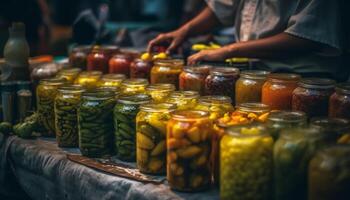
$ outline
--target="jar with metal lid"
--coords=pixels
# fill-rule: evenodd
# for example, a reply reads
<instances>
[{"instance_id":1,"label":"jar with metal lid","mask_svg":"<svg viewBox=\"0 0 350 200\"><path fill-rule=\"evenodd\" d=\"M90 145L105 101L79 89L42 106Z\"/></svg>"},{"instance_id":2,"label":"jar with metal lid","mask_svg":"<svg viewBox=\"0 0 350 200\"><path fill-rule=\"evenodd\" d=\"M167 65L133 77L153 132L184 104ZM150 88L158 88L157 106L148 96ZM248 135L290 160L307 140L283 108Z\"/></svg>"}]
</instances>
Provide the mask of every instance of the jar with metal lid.
<instances>
[{"instance_id":1,"label":"jar with metal lid","mask_svg":"<svg viewBox=\"0 0 350 200\"><path fill-rule=\"evenodd\" d=\"M220 67L215 67L217 68L212 68L210 71L210 75L208 75L205 81L205 94L208 95L220 95L229 96L234 104L235 104L235 86L237 79L238 81L240 71L236 68Z\"/></svg>"},{"instance_id":2,"label":"jar with metal lid","mask_svg":"<svg viewBox=\"0 0 350 200\"><path fill-rule=\"evenodd\" d=\"M58 92L58 87L59 87L65 84L65 81L62 79L57 79L55 78L51 79L42 79L36 89L37 113L38 111L39 123L46 129L40 134L43 136L55 136L55 119L54 104L56 96Z\"/></svg>"},{"instance_id":3,"label":"jar with metal lid","mask_svg":"<svg viewBox=\"0 0 350 200\"><path fill-rule=\"evenodd\" d=\"M271 73L266 71L250 70L246 70L248 71L243 71L240 75L240 77L236 83L236 105L243 103L261 102L262 92L262 88L264 84L266 81L267 75Z\"/></svg>"},{"instance_id":4,"label":"jar with metal lid","mask_svg":"<svg viewBox=\"0 0 350 200\"><path fill-rule=\"evenodd\" d=\"M325 134L327 138L330 142L335 143L345 134L346 134L350 133L350 121L346 119L338 118L332 118L322 117L320 118L312 118L310 121L310 126L316 128L320 131Z\"/></svg>"},{"instance_id":5,"label":"jar with metal lid","mask_svg":"<svg viewBox=\"0 0 350 200\"><path fill-rule=\"evenodd\" d=\"M74 83L75 80L78 76L81 71L81 69L79 68L71 68L67 69L64 69L58 72L59 73L55 76L58 78L65 79L67 83Z\"/></svg>"},{"instance_id":6,"label":"jar with metal lid","mask_svg":"<svg viewBox=\"0 0 350 200\"><path fill-rule=\"evenodd\" d=\"M86 70L87 66L87 59L88 55L90 52L92 48L90 45L85 45L87 46L78 46L74 48L73 49L69 55L69 62L71 66L75 68L79 68L83 70Z\"/></svg>"},{"instance_id":7,"label":"jar with metal lid","mask_svg":"<svg viewBox=\"0 0 350 200\"><path fill-rule=\"evenodd\" d=\"M328 116L329 100L330 96L334 93L335 81L329 79L311 78L307 78L309 79L304 79L300 82L298 87L293 91L292 100L292 109L295 111L301 111L307 114L309 118L316 117L324 117Z\"/></svg>"},{"instance_id":8,"label":"jar with metal lid","mask_svg":"<svg viewBox=\"0 0 350 200\"><path fill-rule=\"evenodd\" d=\"M271 109L276 110L291 110L292 106L292 94L298 83L301 77L299 75L295 74L283 74L275 73L273 74L269 74L267 80L264 84L262 88L262 103L269 105Z\"/></svg>"},{"instance_id":9,"label":"jar with metal lid","mask_svg":"<svg viewBox=\"0 0 350 200\"><path fill-rule=\"evenodd\" d=\"M179 90L186 91L195 91L199 92L200 96L205 94L205 80L208 75L210 70L210 66L193 66L191 67L185 67L181 73L179 77Z\"/></svg>"},{"instance_id":10,"label":"jar with metal lid","mask_svg":"<svg viewBox=\"0 0 350 200\"><path fill-rule=\"evenodd\" d=\"M335 88L335 92L331 95L329 102L329 117L350 119L350 83L342 83L344 84L340 84Z\"/></svg>"},{"instance_id":11,"label":"jar with metal lid","mask_svg":"<svg viewBox=\"0 0 350 200\"><path fill-rule=\"evenodd\" d=\"M138 169L143 173L152 174L165 174L166 170L166 129L167 123L170 118L170 113L176 109L176 107L174 104L164 103L152 103L150 104L145 104L140 106L140 111L137 115L136 120L136 147L137 151L136 156L136 161Z\"/></svg>"},{"instance_id":12,"label":"jar with metal lid","mask_svg":"<svg viewBox=\"0 0 350 200\"><path fill-rule=\"evenodd\" d=\"M100 79L102 75L102 72L98 71L84 71L86 72L81 72L75 80L74 83L80 85L84 87L91 88L93 88L97 86L98 82Z\"/></svg>"},{"instance_id":13,"label":"jar with metal lid","mask_svg":"<svg viewBox=\"0 0 350 200\"><path fill-rule=\"evenodd\" d=\"M61 86L58 88L58 92L55 99L55 105L54 103L55 113L56 139L59 147L78 147L78 117L77 113L78 107L80 103L81 95L84 90L81 85L72 85L68 86Z\"/></svg>"},{"instance_id":14,"label":"jar with metal lid","mask_svg":"<svg viewBox=\"0 0 350 200\"><path fill-rule=\"evenodd\" d=\"M108 59L112 58L114 55L120 53L120 50L118 46L114 45L102 45L101 47L105 54Z\"/></svg>"},{"instance_id":15,"label":"jar with metal lid","mask_svg":"<svg viewBox=\"0 0 350 200\"><path fill-rule=\"evenodd\" d=\"M274 173L275 195L275 199L280 200L284 200L307 199L307 174L309 161L316 152L318 150L328 145L324 134L320 133L318 129L312 128L298 128L296 129L288 129L282 132L274 147Z\"/></svg>"},{"instance_id":16,"label":"jar with metal lid","mask_svg":"<svg viewBox=\"0 0 350 200\"><path fill-rule=\"evenodd\" d=\"M113 87L120 88L122 83L126 78L127 77L123 74L105 74L107 75L103 75L101 79L99 80L98 85L103 87L104 86L109 86Z\"/></svg>"},{"instance_id":17,"label":"jar with metal lid","mask_svg":"<svg viewBox=\"0 0 350 200\"><path fill-rule=\"evenodd\" d=\"M113 91L109 90L102 90L98 90L88 91L82 93L81 102L78 109L78 116L79 138L79 147L81 152L83 156L98 158L114 155L114 138L113 115L113 109L115 105L115 95Z\"/></svg>"},{"instance_id":18,"label":"jar with metal lid","mask_svg":"<svg viewBox=\"0 0 350 200\"><path fill-rule=\"evenodd\" d=\"M328 200L333 199L342 200L346 200L350 199L350 156L350 145L337 145L322 150L317 153L310 162L308 172L308 200Z\"/></svg>"},{"instance_id":19,"label":"jar with metal lid","mask_svg":"<svg viewBox=\"0 0 350 200\"><path fill-rule=\"evenodd\" d=\"M179 85L179 76L182 71L184 65L184 61L179 59L169 59L165 60L161 60L155 61L154 65L151 70L151 84L162 83L167 83L175 85L178 89Z\"/></svg>"},{"instance_id":20,"label":"jar with metal lid","mask_svg":"<svg viewBox=\"0 0 350 200\"><path fill-rule=\"evenodd\" d=\"M149 103L151 101L151 97L149 95L141 94L135 94L137 95L121 96L119 97L116 105L113 112L114 114L115 141L116 156L121 160L125 161L134 162L136 161L136 116L139 111L139 107L143 104Z\"/></svg>"},{"instance_id":21,"label":"jar with metal lid","mask_svg":"<svg viewBox=\"0 0 350 200\"><path fill-rule=\"evenodd\" d=\"M295 128L299 128L306 127L308 123L306 114L302 112L292 111L272 111L269 115L266 122L266 125L274 139L276 140L280 137L280 132L286 129Z\"/></svg>"},{"instance_id":22,"label":"jar with metal lid","mask_svg":"<svg viewBox=\"0 0 350 200\"><path fill-rule=\"evenodd\" d=\"M273 155L273 140L268 131L263 127L259 125L251 125L249 126L241 126L228 128L220 143L220 199L224 200L241 199L272 199Z\"/></svg>"},{"instance_id":23,"label":"jar with metal lid","mask_svg":"<svg viewBox=\"0 0 350 200\"><path fill-rule=\"evenodd\" d=\"M195 107L197 104L199 97L199 93L195 91L176 91L172 93L171 93L166 102L176 104L177 108L177 110L186 110L195 108Z\"/></svg>"},{"instance_id":24,"label":"jar with metal lid","mask_svg":"<svg viewBox=\"0 0 350 200\"><path fill-rule=\"evenodd\" d=\"M114 55L109 61L109 73L125 74L128 78L129 77L130 67L132 62L134 58L130 55L126 54L116 54L118 55Z\"/></svg>"},{"instance_id":25,"label":"jar with metal lid","mask_svg":"<svg viewBox=\"0 0 350 200\"><path fill-rule=\"evenodd\" d=\"M209 112L204 111L185 110L187 111L176 111L171 114L171 119L167 125L167 179L171 188L180 191L200 191L209 188L211 183L211 169L210 160L211 144L210 146L212 131L212 120L209 119Z\"/></svg>"},{"instance_id":26,"label":"jar with metal lid","mask_svg":"<svg viewBox=\"0 0 350 200\"><path fill-rule=\"evenodd\" d=\"M215 121L215 120L224 116L224 114L230 112L234 110L234 108L231 103L231 98L227 96L201 96L198 101L197 106L196 104L195 110L199 110L206 111L210 113L210 119Z\"/></svg>"},{"instance_id":27,"label":"jar with metal lid","mask_svg":"<svg viewBox=\"0 0 350 200\"><path fill-rule=\"evenodd\" d=\"M172 84L152 84L146 87L146 93L152 97L153 102L157 103L161 103L166 101L170 94L175 91L176 87Z\"/></svg>"},{"instance_id":28,"label":"jar with metal lid","mask_svg":"<svg viewBox=\"0 0 350 200\"><path fill-rule=\"evenodd\" d=\"M121 93L125 95L137 94L144 93L145 93L146 87L148 86L149 82L145 79L127 79L123 81L121 85Z\"/></svg>"},{"instance_id":29,"label":"jar with metal lid","mask_svg":"<svg viewBox=\"0 0 350 200\"><path fill-rule=\"evenodd\" d=\"M109 57L108 57L100 46L95 46L92 50L88 55L87 60L87 70L90 71L99 71L105 73L109 72L108 71L108 65Z\"/></svg>"},{"instance_id":30,"label":"jar with metal lid","mask_svg":"<svg viewBox=\"0 0 350 200\"><path fill-rule=\"evenodd\" d=\"M149 80L150 80L150 78L151 70L153 66L153 62L148 60L139 59L135 59L131 64L130 69L130 78L143 78Z\"/></svg>"}]
</instances>

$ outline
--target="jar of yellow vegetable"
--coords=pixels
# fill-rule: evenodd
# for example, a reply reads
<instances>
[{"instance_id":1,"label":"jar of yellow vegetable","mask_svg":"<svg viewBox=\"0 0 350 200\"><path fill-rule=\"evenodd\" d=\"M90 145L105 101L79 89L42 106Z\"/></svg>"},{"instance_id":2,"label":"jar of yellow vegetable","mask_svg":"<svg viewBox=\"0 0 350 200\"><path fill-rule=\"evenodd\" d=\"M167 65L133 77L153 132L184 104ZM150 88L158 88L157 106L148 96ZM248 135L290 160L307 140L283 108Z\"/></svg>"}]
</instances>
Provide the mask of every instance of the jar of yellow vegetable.
<instances>
[{"instance_id":1,"label":"jar of yellow vegetable","mask_svg":"<svg viewBox=\"0 0 350 200\"><path fill-rule=\"evenodd\" d=\"M195 91L176 91L172 93L171 93L169 97L166 101L167 103L171 103L176 104L178 110L184 110L193 109L197 104L199 97L199 93Z\"/></svg>"},{"instance_id":2,"label":"jar of yellow vegetable","mask_svg":"<svg viewBox=\"0 0 350 200\"><path fill-rule=\"evenodd\" d=\"M68 83L73 83L74 81L78 76L81 71L81 69L79 68L70 68L68 69L64 69L59 72L58 73L56 77L61 79L65 79Z\"/></svg>"},{"instance_id":3,"label":"jar of yellow vegetable","mask_svg":"<svg viewBox=\"0 0 350 200\"><path fill-rule=\"evenodd\" d=\"M81 72L77 78L75 79L74 83L82 86L88 88L92 88L96 87L98 82L102 75L102 72L98 71L83 71L85 72Z\"/></svg>"},{"instance_id":4,"label":"jar of yellow vegetable","mask_svg":"<svg viewBox=\"0 0 350 200\"><path fill-rule=\"evenodd\" d=\"M119 88L124 80L126 79L126 76L123 74L105 74L107 75L103 75L101 79L100 78L98 86L103 86L114 87Z\"/></svg>"},{"instance_id":5,"label":"jar of yellow vegetable","mask_svg":"<svg viewBox=\"0 0 350 200\"><path fill-rule=\"evenodd\" d=\"M145 93L146 88L149 83L147 79L143 79L140 78L136 79L127 79L122 82L121 87L121 94L125 95L129 95Z\"/></svg>"},{"instance_id":6,"label":"jar of yellow vegetable","mask_svg":"<svg viewBox=\"0 0 350 200\"><path fill-rule=\"evenodd\" d=\"M172 92L174 92L176 88L175 87L173 84L169 84L163 83L165 84L152 84L146 87L146 94L150 95L155 103L161 103L166 101L166 100Z\"/></svg>"},{"instance_id":7,"label":"jar of yellow vegetable","mask_svg":"<svg viewBox=\"0 0 350 200\"><path fill-rule=\"evenodd\" d=\"M224 116L225 113L229 112L234 110L234 109L231 103L231 98L226 96L203 96L199 98L197 106L195 108L196 110L200 110L209 112L210 114L210 118L211 120L215 120L219 118Z\"/></svg>"}]
</instances>

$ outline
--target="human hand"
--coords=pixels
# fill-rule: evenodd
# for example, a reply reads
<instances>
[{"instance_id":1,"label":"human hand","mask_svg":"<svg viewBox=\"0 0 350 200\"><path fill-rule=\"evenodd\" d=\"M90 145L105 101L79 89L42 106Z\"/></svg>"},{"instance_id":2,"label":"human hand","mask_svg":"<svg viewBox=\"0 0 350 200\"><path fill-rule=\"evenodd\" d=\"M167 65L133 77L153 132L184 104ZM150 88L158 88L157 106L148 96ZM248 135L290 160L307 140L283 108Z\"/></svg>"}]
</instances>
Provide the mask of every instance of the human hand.
<instances>
[{"instance_id":1,"label":"human hand","mask_svg":"<svg viewBox=\"0 0 350 200\"><path fill-rule=\"evenodd\" d=\"M224 47L222 48L211 50L203 50L189 57L188 60L187 59L189 65L193 65L201 61L226 61L224 60L230 57L228 47Z\"/></svg>"},{"instance_id":2,"label":"human hand","mask_svg":"<svg viewBox=\"0 0 350 200\"><path fill-rule=\"evenodd\" d=\"M151 52L153 47L161 44L166 42L170 43L170 46L166 49L166 53L169 54L180 46L184 41L187 37L188 33L187 33L186 29L182 28L175 31L158 35L157 37L149 42L147 49L148 52Z\"/></svg>"}]
</instances>

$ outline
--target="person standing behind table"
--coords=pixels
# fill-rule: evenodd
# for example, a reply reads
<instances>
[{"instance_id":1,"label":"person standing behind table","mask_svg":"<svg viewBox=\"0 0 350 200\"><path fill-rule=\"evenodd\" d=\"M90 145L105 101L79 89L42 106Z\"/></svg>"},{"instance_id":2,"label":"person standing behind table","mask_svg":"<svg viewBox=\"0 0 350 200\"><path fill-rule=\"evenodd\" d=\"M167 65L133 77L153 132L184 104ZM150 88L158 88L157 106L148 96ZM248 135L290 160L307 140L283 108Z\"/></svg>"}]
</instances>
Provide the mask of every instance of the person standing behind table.
<instances>
[{"instance_id":1,"label":"person standing behind table","mask_svg":"<svg viewBox=\"0 0 350 200\"><path fill-rule=\"evenodd\" d=\"M319 0L287 1L283 0L206 0L207 4L206 8L196 17L178 29L172 32L161 34L156 38L150 41L148 47L148 51L151 51L152 47L166 42L171 44L167 49L168 53L174 50L178 47L189 37L209 32L217 25L236 26L236 31L237 43L230 44L214 50L204 50L189 57L188 64L194 64L200 61L222 61L228 58L237 57L259 58L265 66L264 68L273 71L285 71L299 73L305 76L313 76L333 78L341 81L346 79L347 72L341 68L340 31L339 1Z\"/></svg>"}]
</instances>

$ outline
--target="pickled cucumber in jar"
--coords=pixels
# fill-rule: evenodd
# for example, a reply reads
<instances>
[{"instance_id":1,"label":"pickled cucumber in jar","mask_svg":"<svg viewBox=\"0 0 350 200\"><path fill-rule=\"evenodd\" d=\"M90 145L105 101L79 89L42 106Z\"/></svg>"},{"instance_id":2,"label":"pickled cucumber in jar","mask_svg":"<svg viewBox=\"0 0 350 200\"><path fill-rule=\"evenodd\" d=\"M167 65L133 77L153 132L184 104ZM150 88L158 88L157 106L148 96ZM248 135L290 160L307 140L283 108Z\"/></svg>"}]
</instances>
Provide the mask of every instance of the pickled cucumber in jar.
<instances>
[{"instance_id":1,"label":"pickled cucumber in jar","mask_svg":"<svg viewBox=\"0 0 350 200\"><path fill-rule=\"evenodd\" d=\"M72 85L70 86L62 86L58 88L58 93L55 100L55 118L56 136L57 142L59 147L78 147L78 123L77 110L80 102L81 94L84 91L82 87L78 85Z\"/></svg>"},{"instance_id":2,"label":"pickled cucumber in jar","mask_svg":"<svg viewBox=\"0 0 350 200\"><path fill-rule=\"evenodd\" d=\"M136 95L132 95L124 96L120 96L114 109L114 114L115 142L116 155L120 160L132 162L136 162L136 116L139 111L140 105L147 103L149 103L151 99L149 95L140 94Z\"/></svg>"},{"instance_id":3,"label":"pickled cucumber in jar","mask_svg":"<svg viewBox=\"0 0 350 200\"><path fill-rule=\"evenodd\" d=\"M272 157L273 145L273 140L264 127L257 125L252 125L248 126L243 126L233 127L226 130L227 133L222 138L220 145L220 199L224 200L241 199L261 199L268 200L272 198L272 191L273 161Z\"/></svg>"},{"instance_id":4,"label":"pickled cucumber in jar","mask_svg":"<svg viewBox=\"0 0 350 200\"><path fill-rule=\"evenodd\" d=\"M205 111L198 111L191 110L187 111L177 111L172 113L172 117L167 126L167 179L171 188L180 191L200 191L209 188L211 181L211 169L210 160L211 146L212 124L212 120L209 119L209 113Z\"/></svg>"},{"instance_id":5,"label":"pickled cucumber in jar","mask_svg":"<svg viewBox=\"0 0 350 200\"><path fill-rule=\"evenodd\" d=\"M83 92L81 102L78 111L79 142L79 147L82 155L89 157L100 158L108 157L114 154L114 140L113 113L113 109L115 105L115 95L113 91L109 90L91 90L93 91Z\"/></svg>"},{"instance_id":6,"label":"pickled cucumber in jar","mask_svg":"<svg viewBox=\"0 0 350 200\"><path fill-rule=\"evenodd\" d=\"M137 115L136 120L136 132L137 130L136 139L136 158L137 166L140 171L144 173L151 174L159 174L157 175L165 174L166 170L166 127L167 123L170 118L170 112L174 111L176 108L175 104L163 103L158 104L154 103L149 104L145 104L140 107L140 111Z\"/></svg>"}]
</instances>

